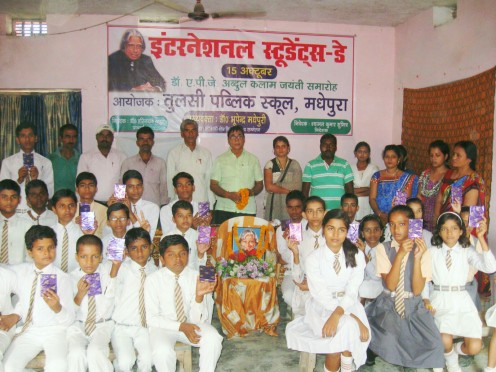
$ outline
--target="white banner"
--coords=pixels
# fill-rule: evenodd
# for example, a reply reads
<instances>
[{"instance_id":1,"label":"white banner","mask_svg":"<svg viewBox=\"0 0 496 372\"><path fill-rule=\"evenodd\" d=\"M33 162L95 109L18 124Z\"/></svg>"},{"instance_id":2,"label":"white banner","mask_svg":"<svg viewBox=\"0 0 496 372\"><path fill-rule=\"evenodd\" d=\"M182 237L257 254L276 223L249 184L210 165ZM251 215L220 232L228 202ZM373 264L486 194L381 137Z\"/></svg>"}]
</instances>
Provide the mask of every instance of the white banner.
<instances>
[{"instance_id":1,"label":"white banner","mask_svg":"<svg viewBox=\"0 0 496 372\"><path fill-rule=\"evenodd\" d=\"M320 134L329 133L351 135L353 122L354 37L318 34L264 32L258 31L174 28L132 28L120 26L108 26L109 81L108 104L109 122L116 131L132 132L146 125L158 132L178 132L181 121L187 117L199 122L200 133L225 133L231 125L242 125L247 133L309 133Z\"/></svg>"}]
</instances>

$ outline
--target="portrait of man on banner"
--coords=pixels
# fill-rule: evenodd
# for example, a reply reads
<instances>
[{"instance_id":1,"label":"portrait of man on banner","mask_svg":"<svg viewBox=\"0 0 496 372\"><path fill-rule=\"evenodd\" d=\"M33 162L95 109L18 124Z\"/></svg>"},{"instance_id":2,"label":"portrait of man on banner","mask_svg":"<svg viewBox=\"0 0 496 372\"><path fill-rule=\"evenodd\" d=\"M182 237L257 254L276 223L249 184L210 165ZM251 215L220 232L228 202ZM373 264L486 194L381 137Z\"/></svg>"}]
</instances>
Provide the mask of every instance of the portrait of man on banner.
<instances>
[{"instance_id":1,"label":"portrait of man on banner","mask_svg":"<svg viewBox=\"0 0 496 372\"><path fill-rule=\"evenodd\" d=\"M166 89L166 83L164 79L156 69L150 56L143 54L146 48L144 36L136 29L127 29L122 36L119 49L108 56L108 91L125 91L164 92Z\"/></svg>"}]
</instances>

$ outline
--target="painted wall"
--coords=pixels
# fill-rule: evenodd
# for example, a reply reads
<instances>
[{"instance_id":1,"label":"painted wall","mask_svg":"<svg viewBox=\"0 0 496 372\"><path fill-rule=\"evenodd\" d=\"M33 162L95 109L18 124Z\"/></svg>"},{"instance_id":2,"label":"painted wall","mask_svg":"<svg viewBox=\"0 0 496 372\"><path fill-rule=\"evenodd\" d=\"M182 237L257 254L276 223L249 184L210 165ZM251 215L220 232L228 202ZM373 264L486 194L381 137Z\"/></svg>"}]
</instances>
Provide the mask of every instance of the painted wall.
<instances>
[{"instance_id":1,"label":"painted wall","mask_svg":"<svg viewBox=\"0 0 496 372\"><path fill-rule=\"evenodd\" d=\"M96 146L94 130L107 119L106 91L107 83L107 37L106 26L102 25L77 32L62 33L109 21L109 16L72 16L50 15L46 18L50 35L44 37L20 38L0 35L0 66L0 88L76 88L82 90L83 140L83 149L87 150ZM338 155L353 161L353 150L356 143L364 139L372 145L374 162L382 164L379 154L386 144L391 143L393 130L395 38L393 28L385 28L347 25L225 20L209 20L201 23L201 27L215 27L278 31L356 35L355 54L354 129L352 136L339 137L338 142ZM318 154L319 136L294 135L289 138L292 145L291 156L304 165ZM248 135L246 149L257 154L262 166L272 157L272 135ZM227 149L226 135L203 135L200 142L216 156ZM179 141L178 135L157 135L154 153L165 156L168 148ZM118 147L130 154L136 153L133 136L120 134L117 138ZM126 17L113 24L136 25L137 19L133 17ZM264 196L258 196L259 204ZM188 26L196 27L192 21Z\"/></svg>"},{"instance_id":2,"label":"painted wall","mask_svg":"<svg viewBox=\"0 0 496 372\"><path fill-rule=\"evenodd\" d=\"M496 64L496 8L494 0L458 0L457 18L453 21L437 28L432 27L432 11L426 11L396 28L396 40L395 44L396 58L396 68L395 105L393 135L393 140L399 142L401 137L402 95L402 88L418 88L437 85L469 77L490 69ZM496 213L496 172L493 171L491 202L490 214L494 225ZM494 226L490 230L489 240L496 241L496 230ZM493 151L493 165L496 161L496 151Z\"/></svg>"}]
</instances>

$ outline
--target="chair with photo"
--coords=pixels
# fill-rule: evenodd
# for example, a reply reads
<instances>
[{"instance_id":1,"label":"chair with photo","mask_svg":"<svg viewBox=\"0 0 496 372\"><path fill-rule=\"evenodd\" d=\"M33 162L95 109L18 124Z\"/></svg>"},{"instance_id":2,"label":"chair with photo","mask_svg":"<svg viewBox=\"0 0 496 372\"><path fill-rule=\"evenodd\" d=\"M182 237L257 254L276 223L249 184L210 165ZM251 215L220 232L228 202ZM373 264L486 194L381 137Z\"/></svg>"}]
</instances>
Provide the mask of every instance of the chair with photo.
<instances>
[{"instance_id":1,"label":"chair with photo","mask_svg":"<svg viewBox=\"0 0 496 372\"><path fill-rule=\"evenodd\" d=\"M257 217L246 216L229 219L219 226L217 237L217 246L213 254L217 263L217 272L221 272L219 283L216 289L216 302L218 315L224 332L229 339L235 336L244 336L249 332L255 330L262 331L271 336L277 336L276 330L280 317L276 286L277 286L277 272L278 268L275 229L268 221Z\"/></svg>"}]
</instances>

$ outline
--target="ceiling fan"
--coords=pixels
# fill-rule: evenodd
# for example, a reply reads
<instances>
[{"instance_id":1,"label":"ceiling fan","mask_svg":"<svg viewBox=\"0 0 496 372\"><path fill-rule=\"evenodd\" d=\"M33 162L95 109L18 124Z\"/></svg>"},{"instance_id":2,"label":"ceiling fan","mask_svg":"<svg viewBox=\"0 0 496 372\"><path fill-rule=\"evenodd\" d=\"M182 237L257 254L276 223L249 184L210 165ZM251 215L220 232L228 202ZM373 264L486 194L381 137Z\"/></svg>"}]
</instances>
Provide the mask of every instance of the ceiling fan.
<instances>
[{"instance_id":1,"label":"ceiling fan","mask_svg":"<svg viewBox=\"0 0 496 372\"><path fill-rule=\"evenodd\" d=\"M203 21L209 18L215 19L220 18L248 18L263 17L266 13L263 11L242 11L220 12L207 13L201 1L202 0L196 0L196 3L192 12L187 12L183 7L173 3L168 0L156 0L153 2L159 4L171 9L182 12L186 14L186 16L177 18L167 19L162 19L163 22L170 23L181 23L188 22L193 20L198 22Z\"/></svg>"}]
</instances>

